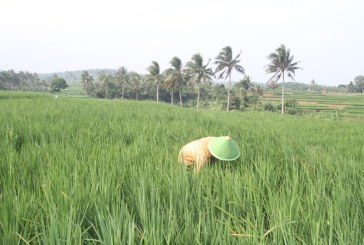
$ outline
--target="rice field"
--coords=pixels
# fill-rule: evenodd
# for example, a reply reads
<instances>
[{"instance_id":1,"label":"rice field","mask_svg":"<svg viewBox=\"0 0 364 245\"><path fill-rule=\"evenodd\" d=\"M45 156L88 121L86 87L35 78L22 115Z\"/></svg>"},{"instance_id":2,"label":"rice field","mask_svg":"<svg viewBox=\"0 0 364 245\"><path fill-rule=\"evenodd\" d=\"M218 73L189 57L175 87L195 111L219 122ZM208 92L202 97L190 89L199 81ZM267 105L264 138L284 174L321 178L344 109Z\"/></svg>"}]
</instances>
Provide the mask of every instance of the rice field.
<instances>
[{"instance_id":1,"label":"rice field","mask_svg":"<svg viewBox=\"0 0 364 245\"><path fill-rule=\"evenodd\" d=\"M364 244L364 142L362 122L299 117L266 112L214 112L180 108L168 104L144 101L94 100L96 99L28 95L24 93L0 93L0 244L297 244ZM207 166L197 175L177 163L178 150L188 142L208 135L216 136L229 135L239 144L241 154L239 159L230 163L220 162Z\"/></svg>"},{"instance_id":2,"label":"rice field","mask_svg":"<svg viewBox=\"0 0 364 245\"><path fill-rule=\"evenodd\" d=\"M325 93L303 92L287 92L285 95L285 100L295 100L297 104L296 108L303 111L306 114L311 114L316 116L327 117L332 116L345 119L355 119L364 120L364 94ZM262 98L262 102L270 102L276 105L281 104L281 93L276 92L274 93L268 93Z\"/></svg>"}]
</instances>

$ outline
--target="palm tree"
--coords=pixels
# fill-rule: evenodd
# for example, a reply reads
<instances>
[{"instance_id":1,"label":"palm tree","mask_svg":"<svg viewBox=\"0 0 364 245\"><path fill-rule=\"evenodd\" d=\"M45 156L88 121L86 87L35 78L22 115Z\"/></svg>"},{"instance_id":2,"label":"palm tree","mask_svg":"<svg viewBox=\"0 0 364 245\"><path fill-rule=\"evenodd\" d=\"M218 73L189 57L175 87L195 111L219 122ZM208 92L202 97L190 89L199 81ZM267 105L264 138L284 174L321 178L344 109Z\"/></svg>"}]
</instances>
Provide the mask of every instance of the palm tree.
<instances>
[{"instance_id":1,"label":"palm tree","mask_svg":"<svg viewBox=\"0 0 364 245\"><path fill-rule=\"evenodd\" d=\"M87 95L87 92L89 87L92 83L94 81L93 76L90 76L88 72L88 71L85 70L81 75L81 83L83 84L83 88L86 95Z\"/></svg>"},{"instance_id":2,"label":"palm tree","mask_svg":"<svg viewBox=\"0 0 364 245\"><path fill-rule=\"evenodd\" d=\"M215 72L216 73L220 73L219 78L219 79L223 78L226 80L229 76L228 92L227 111L229 111L230 97L231 78L231 74L233 70L234 69L240 73L245 74L245 70L242 66L238 64L240 62L239 58L241 54L241 51L234 59L233 57L232 50L230 46L226 46L226 47L222 49L222 50L216 58L215 57L216 61L214 62L217 66Z\"/></svg>"},{"instance_id":3,"label":"palm tree","mask_svg":"<svg viewBox=\"0 0 364 245\"><path fill-rule=\"evenodd\" d=\"M173 104L173 93L175 88L179 88L180 104L181 108L182 106L182 90L183 86L185 83L185 81L182 69L182 64L181 60L177 57L173 57L170 63L172 67L166 70L165 73L165 86L166 88L171 90L171 104Z\"/></svg>"},{"instance_id":4,"label":"palm tree","mask_svg":"<svg viewBox=\"0 0 364 245\"><path fill-rule=\"evenodd\" d=\"M133 73L131 76L131 85L132 87L135 91L135 99L138 100L138 96L140 91L144 86L145 80L144 81L143 76L136 73Z\"/></svg>"},{"instance_id":5,"label":"palm tree","mask_svg":"<svg viewBox=\"0 0 364 245\"><path fill-rule=\"evenodd\" d=\"M190 61L186 64L188 74L189 74L197 86L198 90L197 105L197 110L199 109L200 91L200 87L208 81L211 80L214 75L214 74L211 68L207 68L210 62L210 59L207 64L203 65L203 60L202 56L198 53L194 55L193 56Z\"/></svg>"},{"instance_id":6,"label":"palm tree","mask_svg":"<svg viewBox=\"0 0 364 245\"><path fill-rule=\"evenodd\" d=\"M122 88L121 94L122 92L122 100L124 99L125 85L127 85L129 82L129 75L127 73L127 69L125 67L121 66L118 70L115 75L115 77L120 89L120 84Z\"/></svg>"},{"instance_id":7,"label":"palm tree","mask_svg":"<svg viewBox=\"0 0 364 245\"><path fill-rule=\"evenodd\" d=\"M156 99L158 103L159 99L159 85L161 84L162 80L162 74L160 73L160 69L159 65L156 61L152 61L152 64L146 69L149 71L150 75L150 79L147 80L155 83L157 88L156 95Z\"/></svg>"},{"instance_id":8,"label":"palm tree","mask_svg":"<svg viewBox=\"0 0 364 245\"><path fill-rule=\"evenodd\" d=\"M270 61L270 62L269 66L268 64L266 70L267 75L269 73L274 73L274 74L269 80L269 81L273 79L278 81L282 76L282 82L283 80L282 87L282 105L281 107L282 111L282 115L284 112L284 82L285 72L287 73L288 77L294 80L295 71L298 69L302 69L303 68L297 66L299 62L293 62L294 56L290 56L290 50L286 48L282 43L280 47L276 49L276 52L272 53L267 57Z\"/></svg>"}]
</instances>

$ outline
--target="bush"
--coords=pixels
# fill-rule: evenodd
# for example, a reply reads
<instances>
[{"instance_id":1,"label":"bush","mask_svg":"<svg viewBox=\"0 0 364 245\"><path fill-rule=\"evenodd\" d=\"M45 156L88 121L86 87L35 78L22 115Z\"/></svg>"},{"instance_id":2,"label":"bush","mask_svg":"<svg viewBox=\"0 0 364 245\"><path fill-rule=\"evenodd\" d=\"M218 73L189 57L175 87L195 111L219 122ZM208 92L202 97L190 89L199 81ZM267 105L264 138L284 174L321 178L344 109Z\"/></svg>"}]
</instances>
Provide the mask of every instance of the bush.
<instances>
[{"instance_id":1,"label":"bush","mask_svg":"<svg viewBox=\"0 0 364 245\"><path fill-rule=\"evenodd\" d=\"M229 109L233 110L236 109L234 110L239 110L241 103L240 98L237 96L232 96L231 99Z\"/></svg>"},{"instance_id":2,"label":"bush","mask_svg":"<svg viewBox=\"0 0 364 245\"><path fill-rule=\"evenodd\" d=\"M288 114L293 115L302 115L303 114L302 110L295 109L291 108L290 107L287 111Z\"/></svg>"},{"instance_id":3,"label":"bush","mask_svg":"<svg viewBox=\"0 0 364 245\"><path fill-rule=\"evenodd\" d=\"M291 99L293 100L289 100L284 103L286 109L287 108L291 108L296 109L297 101L296 103L295 99Z\"/></svg>"},{"instance_id":4,"label":"bush","mask_svg":"<svg viewBox=\"0 0 364 245\"><path fill-rule=\"evenodd\" d=\"M263 111L264 109L263 104L261 103L257 103L252 105L249 107L252 111Z\"/></svg>"},{"instance_id":5,"label":"bush","mask_svg":"<svg viewBox=\"0 0 364 245\"><path fill-rule=\"evenodd\" d=\"M275 111L276 109L272 103L268 103L263 105L263 109L266 111Z\"/></svg>"}]
</instances>

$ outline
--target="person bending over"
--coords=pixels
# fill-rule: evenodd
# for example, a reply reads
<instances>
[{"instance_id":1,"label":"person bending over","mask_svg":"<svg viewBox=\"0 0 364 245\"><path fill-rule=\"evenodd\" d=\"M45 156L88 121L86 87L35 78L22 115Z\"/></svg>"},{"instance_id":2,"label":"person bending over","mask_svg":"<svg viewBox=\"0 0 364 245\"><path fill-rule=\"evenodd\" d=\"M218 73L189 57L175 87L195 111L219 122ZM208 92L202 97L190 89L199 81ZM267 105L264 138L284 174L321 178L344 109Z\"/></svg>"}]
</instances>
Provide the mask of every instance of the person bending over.
<instances>
[{"instance_id":1,"label":"person bending over","mask_svg":"<svg viewBox=\"0 0 364 245\"><path fill-rule=\"evenodd\" d=\"M195 172L199 172L202 167L206 165L207 162L214 162L215 158L223 161L229 161L236 160L240 155L240 151L237 143L228 136L215 137L209 136L191 142L183 146L179 153L178 160L180 163L184 163L187 167L193 165Z\"/></svg>"}]
</instances>

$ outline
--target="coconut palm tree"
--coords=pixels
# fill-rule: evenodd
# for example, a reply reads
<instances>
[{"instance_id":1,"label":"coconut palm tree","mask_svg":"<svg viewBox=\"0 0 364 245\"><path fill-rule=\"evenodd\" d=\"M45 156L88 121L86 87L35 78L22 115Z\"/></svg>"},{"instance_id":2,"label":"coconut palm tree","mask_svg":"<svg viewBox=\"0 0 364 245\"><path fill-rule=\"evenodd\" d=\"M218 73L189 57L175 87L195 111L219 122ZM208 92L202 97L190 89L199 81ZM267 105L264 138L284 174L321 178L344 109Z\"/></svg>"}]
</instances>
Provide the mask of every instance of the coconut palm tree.
<instances>
[{"instance_id":1,"label":"coconut palm tree","mask_svg":"<svg viewBox=\"0 0 364 245\"><path fill-rule=\"evenodd\" d=\"M204 66L202 56L198 53L194 55L193 55L191 59L192 60L188 62L186 66L187 68L187 72L191 77L191 78L195 84L196 84L198 89L197 106L196 105L197 110L199 109L200 91L201 86L205 84L206 82L211 80L214 76L214 74L211 68L207 68L210 62L210 59Z\"/></svg>"},{"instance_id":2,"label":"coconut palm tree","mask_svg":"<svg viewBox=\"0 0 364 245\"><path fill-rule=\"evenodd\" d=\"M140 93L144 87L145 83L143 76L135 72L131 72L133 73L130 73L130 85L131 89L135 91L135 99L138 100Z\"/></svg>"},{"instance_id":3,"label":"coconut palm tree","mask_svg":"<svg viewBox=\"0 0 364 245\"><path fill-rule=\"evenodd\" d=\"M290 54L290 49L287 49L283 44L278 48L277 48L275 52L267 56L271 63L266 66L266 72L267 74L271 73L275 74L269 79L269 81L273 79L277 81L282 77L282 107L281 105L282 115L284 112L284 92L285 72L287 73L288 77L294 80L295 71L298 69L302 69L300 66L299 68L297 64L301 62L293 62L294 56Z\"/></svg>"},{"instance_id":4,"label":"coconut palm tree","mask_svg":"<svg viewBox=\"0 0 364 245\"><path fill-rule=\"evenodd\" d=\"M146 81L152 81L156 86L157 91L156 92L156 97L157 103L159 100L159 87L162 82L162 74L160 73L160 69L159 65L156 61L152 61L152 63L147 69L149 72L150 78Z\"/></svg>"},{"instance_id":5,"label":"coconut palm tree","mask_svg":"<svg viewBox=\"0 0 364 245\"><path fill-rule=\"evenodd\" d=\"M182 89L185 83L184 75L182 69L182 64L181 60L177 57L173 57L171 61L170 60L171 67L165 71L165 79L164 83L166 88L171 90L171 104L173 104L173 93L175 88L179 88L180 104L181 108L182 106Z\"/></svg>"},{"instance_id":6,"label":"coconut palm tree","mask_svg":"<svg viewBox=\"0 0 364 245\"><path fill-rule=\"evenodd\" d=\"M118 70L115 75L115 79L117 83L119 88L121 87L122 100L124 99L125 87L128 83L129 85L129 75L127 73L127 69L125 67L121 66Z\"/></svg>"},{"instance_id":7,"label":"coconut palm tree","mask_svg":"<svg viewBox=\"0 0 364 245\"><path fill-rule=\"evenodd\" d=\"M89 71L83 71L83 73L81 75L81 83L83 84L83 88L86 95L87 95L89 86L91 85L94 80L92 75L91 77L88 72Z\"/></svg>"},{"instance_id":8,"label":"coconut palm tree","mask_svg":"<svg viewBox=\"0 0 364 245\"><path fill-rule=\"evenodd\" d=\"M145 81L142 75L136 73L132 73L131 76L130 81L131 79L131 86L132 88L135 92L135 99L138 100L138 96L141 91L144 87L145 83Z\"/></svg>"},{"instance_id":9,"label":"coconut palm tree","mask_svg":"<svg viewBox=\"0 0 364 245\"><path fill-rule=\"evenodd\" d=\"M215 58L215 62L214 62L217 66L215 70L215 73L220 73L219 75L219 79L225 78L224 79L226 80L229 76L228 91L227 111L229 111L230 98L231 78L231 74L234 69L240 73L245 75L245 71L244 68L238 63L240 62L239 58L241 54L241 51L234 59L233 57L232 50L230 46L225 46L221 51L217 57Z\"/></svg>"}]
</instances>

